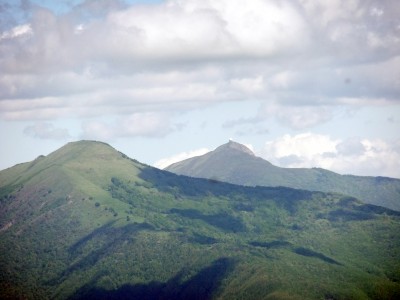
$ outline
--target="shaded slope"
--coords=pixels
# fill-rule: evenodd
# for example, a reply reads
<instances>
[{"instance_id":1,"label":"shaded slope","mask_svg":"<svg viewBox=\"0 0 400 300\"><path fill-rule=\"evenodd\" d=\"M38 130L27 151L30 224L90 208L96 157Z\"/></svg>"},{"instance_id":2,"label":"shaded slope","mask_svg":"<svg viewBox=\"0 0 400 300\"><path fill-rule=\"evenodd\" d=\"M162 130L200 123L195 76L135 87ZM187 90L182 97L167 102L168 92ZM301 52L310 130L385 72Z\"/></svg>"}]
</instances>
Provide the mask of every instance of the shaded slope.
<instances>
[{"instance_id":1,"label":"shaded slope","mask_svg":"<svg viewBox=\"0 0 400 300\"><path fill-rule=\"evenodd\" d=\"M381 177L369 177L346 175L342 175L326 170L318 168L309 169L303 168L281 168L273 165L267 161L255 156L251 151L244 146L235 142L230 141L214 150L201 156L192 158L173 164L164 170L179 174L194 177L215 179L236 184L252 186L284 186L295 188L327 192L337 192L350 195L357 198L361 199L365 202L386 207L393 209L400 210L400 179Z\"/></svg>"},{"instance_id":2,"label":"shaded slope","mask_svg":"<svg viewBox=\"0 0 400 300\"><path fill-rule=\"evenodd\" d=\"M46 157L0 172L0 254L0 287L2 297L36 299L129 299L133 298L186 299L197 297L204 299L348 299L355 298L388 299L399 297L400 288L400 213L372 205L366 205L355 199L340 195L278 187L271 188L238 186L213 180L190 178L155 169L128 158L108 145L96 142L83 141L69 144Z\"/></svg>"}]
</instances>

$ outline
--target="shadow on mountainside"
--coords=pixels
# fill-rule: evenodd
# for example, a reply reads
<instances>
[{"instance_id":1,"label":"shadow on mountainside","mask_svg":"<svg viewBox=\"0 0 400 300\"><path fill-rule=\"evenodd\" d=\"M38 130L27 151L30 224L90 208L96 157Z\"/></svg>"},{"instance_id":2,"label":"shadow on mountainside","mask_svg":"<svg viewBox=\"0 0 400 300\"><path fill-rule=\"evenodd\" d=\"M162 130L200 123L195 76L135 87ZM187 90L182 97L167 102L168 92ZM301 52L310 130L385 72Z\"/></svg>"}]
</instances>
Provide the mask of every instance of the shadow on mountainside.
<instances>
[{"instance_id":1,"label":"shadow on mountainside","mask_svg":"<svg viewBox=\"0 0 400 300\"><path fill-rule=\"evenodd\" d=\"M246 231L246 227L240 219L230 215L226 213L221 213L209 215L204 214L198 210L192 209L171 209L169 213L177 214L184 217L201 220L205 222L226 232L242 232Z\"/></svg>"},{"instance_id":2,"label":"shadow on mountainside","mask_svg":"<svg viewBox=\"0 0 400 300\"><path fill-rule=\"evenodd\" d=\"M173 194L177 197L181 196L188 197L203 197L212 195L218 197L227 197L233 199L239 195L244 195L247 200L255 201L262 200L262 201L269 200L275 201L279 205L293 214L297 209L298 201L307 200L312 198L313 192L309 191L283 187L263 187L259 186L253 187L237 185L210 179L194 178L181 175L177 175L169 172L150 167L146 167L141 170L139 177L149 183L159 191ZM251 205L247 209L252 209ZM243 206L247 203L241 203Z\"/></svg>"},{"instance_id":3,"label":"shadow on mountainside","mask_svg":"<svg viewBox=\"0 0 400 300\"><path fill-rule=\"evenodd\" d=\"M111 254L122 244L127 241L133 241L135 235L141 231L148 230L155 230L151 225L146 223L136 224L131 224L121 227L113 227L114 221L112 221L94 230L90 233L79 240L68 249L69 259L72 262L60 275L45 283L51 285L55 285L59 284L68 278L73 273L77 271L87 270L94 266L97 262Z\"/></svg>"},{"instance_id":4,"label":"shadow on mountainside","mask_svg":"<svg viewBox=\"0 0 400 300\"><path fill-rule=\"evenodd\" d=\"M147 284L124 285L115 290L106 290L101 288L95 287L96 283L101 279L101 275L96 279L76 292L70 299L130 299L139 299L143 300L158 299L187 299L196 300L211 299L216 296L223 279L233 270L235 264L232 258L220 258L212 263L210 266L206 267L186 281L182 281L182 277L185 275L183 271L165 283L157 282L151 282Z\"/></svg>"}]
</instances>

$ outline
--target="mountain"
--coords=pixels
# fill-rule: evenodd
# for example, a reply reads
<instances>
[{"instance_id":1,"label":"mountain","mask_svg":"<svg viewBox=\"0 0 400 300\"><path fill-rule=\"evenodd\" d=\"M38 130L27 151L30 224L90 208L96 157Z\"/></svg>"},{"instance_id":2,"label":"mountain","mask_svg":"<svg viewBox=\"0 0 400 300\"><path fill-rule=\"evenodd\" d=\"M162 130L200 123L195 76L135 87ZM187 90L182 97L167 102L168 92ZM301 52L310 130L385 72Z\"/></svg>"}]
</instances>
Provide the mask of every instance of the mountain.
<instances>
[{"instance_id":1,"label":"mountain","mask_svg":"<svg viewBox=\"0 0 400 300\"><path fill-rule=\"evenodd\" d=\"M343 193L358 198L367 203L381 206L400 211L400 179L389 178L385 177L373 177L346 175L342 175L326 170L319 168L283 168L272 165L271 163L259 157L257 157L245 146L230 140L229 142L204 155L187 159L168 166L165 170L178 174L194 177L205 178L210 178L235 184L251 186L280 186L317 191Z\"/></svg>"},{"instance_id":2,"label":"mountain","mask_svg":"<svg viewBox=\"0 0 400 300\"><path fill-rule=\"evenodd\" d=\"M68 144L47 156L42 156L31 162L18 165L0 172L0 294L2 299L400 299L400 212L363 203L354 198L334 193L314 192L281 187L249 187L177 175L150 167L130 158L104 143L89 141L81 141Z\"/></svg>"}]
</instances>

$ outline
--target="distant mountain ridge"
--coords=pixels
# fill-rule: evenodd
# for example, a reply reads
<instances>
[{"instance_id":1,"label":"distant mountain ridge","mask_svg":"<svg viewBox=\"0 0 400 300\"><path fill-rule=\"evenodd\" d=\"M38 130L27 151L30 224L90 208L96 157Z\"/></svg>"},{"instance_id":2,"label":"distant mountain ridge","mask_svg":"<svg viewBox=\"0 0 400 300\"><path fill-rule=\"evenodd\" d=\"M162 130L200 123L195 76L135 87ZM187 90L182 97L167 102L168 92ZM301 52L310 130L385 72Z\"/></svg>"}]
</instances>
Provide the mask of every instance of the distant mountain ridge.
<instances>
[{"instance_id":1,"label":"distant mountain ridge","mask_svg":"<svg viewBox=\"0 0 400 300\"><path fill-rule=\"evenodd\" d=\"M317 191L343 193L360 199L367 203L382 206L400 211L400 179L381 177L342 175L320 168L284 168L278 167L263 159L255 156L253 152L245 146L239 143L230 140L229 142L220 146L214 150L203 155L187 159L173 164L165 168L165 170L181 175L202 178L214 179L235 184L250 186L282 186Z\"/></svg>"}]
</instances>

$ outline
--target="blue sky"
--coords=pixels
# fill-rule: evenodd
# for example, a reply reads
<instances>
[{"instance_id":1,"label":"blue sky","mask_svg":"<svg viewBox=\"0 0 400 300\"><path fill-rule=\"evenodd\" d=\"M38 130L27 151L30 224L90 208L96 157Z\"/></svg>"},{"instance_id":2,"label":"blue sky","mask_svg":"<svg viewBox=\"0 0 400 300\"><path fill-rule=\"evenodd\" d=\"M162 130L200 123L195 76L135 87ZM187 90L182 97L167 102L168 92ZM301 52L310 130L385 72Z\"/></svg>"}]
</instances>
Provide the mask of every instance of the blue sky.
<instances>
[{"instance_id":1,"label":"blue sky","mask_svg":"<svg viewBox=\"0 0 400 300\"><path fill-rule=\"evenodd\" d=\"M46 8L50 10L54 13L59 15L68 13L72 10L77 6L83 3L88 3L93 2L91 3L97 2L102 4L99 5L110 5L110 3L116 3L119 5L124 6L124 4L127 6L134 5L138 5L145 4L143 5L153 4L157 4L163 2L162 0L136 0L114 1L104 1L100 0L100 1L96 0L92 1L74 0L56 0L58 1L50 0L31 0L30 3Z\"/></svg>"},{"instance_id":2,"label":"blue sky","mask_svg":"<svg viewBox=\"0 0 400 300\"><path fill-rule=\"evenodd\" d=\"M259 156L283 167L322 167L344 174L370 175L400 177L400 8L397 1L286 0L217 0L123 1L115 0L81 1L76 0L54 1L47 0L17 1L0 0L0 136L3 142L0 152L0 170L50 153L70 141L89 139L104 141L133 158L158 167L214 149L231 138L247 145Z\"/></svg>"}]
</instances>

